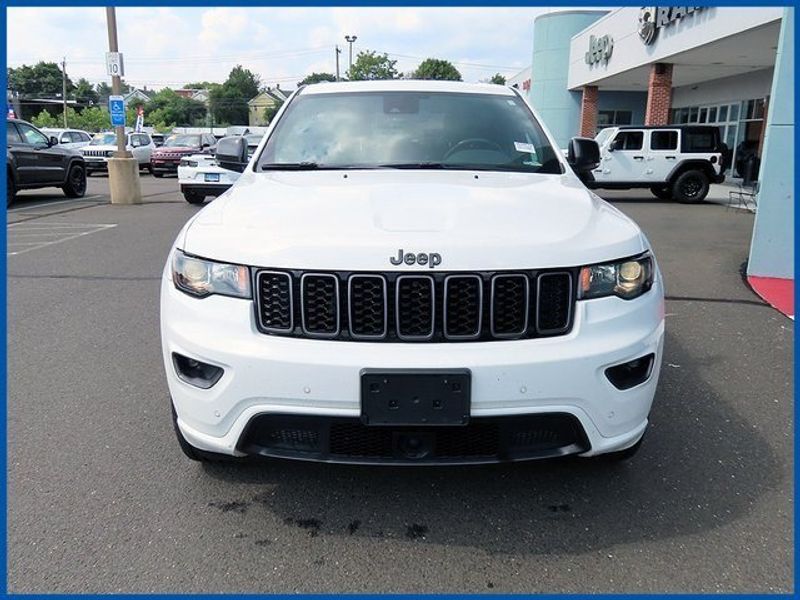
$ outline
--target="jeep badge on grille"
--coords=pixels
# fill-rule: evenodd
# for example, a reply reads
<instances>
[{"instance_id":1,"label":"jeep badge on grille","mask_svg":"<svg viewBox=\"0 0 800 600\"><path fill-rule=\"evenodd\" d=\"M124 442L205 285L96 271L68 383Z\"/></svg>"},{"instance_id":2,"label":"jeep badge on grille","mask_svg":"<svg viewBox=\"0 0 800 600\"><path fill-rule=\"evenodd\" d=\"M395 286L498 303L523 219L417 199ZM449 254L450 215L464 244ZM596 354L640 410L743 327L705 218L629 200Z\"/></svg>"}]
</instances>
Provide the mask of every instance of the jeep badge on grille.
<instances>
[{"instance_id":1,"label":"jeep badge on grille","mask_svg":"<svg viewBox=\"0 0 800 600\"><path fill-rule=\"evenodd\" d=\"M390 263L393 265L400 265L404 263L409 266L414 264L423 265L427 265L432 269L441 264L442 258L440 254L436 253L404 253L404 251L401 247L398 251L397 257L389 257Z\"/></svg>"}]
</instances>

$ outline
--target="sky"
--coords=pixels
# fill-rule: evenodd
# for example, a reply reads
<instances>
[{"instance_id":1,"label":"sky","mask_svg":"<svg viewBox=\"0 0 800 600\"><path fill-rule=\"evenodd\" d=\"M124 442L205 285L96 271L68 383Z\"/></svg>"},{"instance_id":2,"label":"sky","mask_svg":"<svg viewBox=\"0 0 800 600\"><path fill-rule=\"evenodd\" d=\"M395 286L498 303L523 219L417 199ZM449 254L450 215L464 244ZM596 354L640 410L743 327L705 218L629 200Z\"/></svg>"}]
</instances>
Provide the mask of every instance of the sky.
<instances>
[{"instance_id":1,"label":"sky","mask_svg":"<svg viewBox=\"0 0 800 600\"><path fill-rule=\"evenodd\" d=\"M125 60L125 80L134 87L179 87L191 81L223 82L231 68L238 63L260 75L263 84L291 89L309 72L335 72L335 44L339 43L342 74L348 66L348 47L344 35L357 35L353 54L362 49L388 53L402 72L412 71L425 57L445 58L455 64L465 81L483 81L497 72L509 77L531 64L533 18L551 9L539 7L477 8L425 7L374 8L368 7L201 7L121 7L117 9L119 44ZM7 58L10 67L45 61L60 62L66 56L68 76L74 81L83 76L93 83L107 80L104 58L108 46L104 7L62 8L8 7Z\"/></svg>"}]
</instances>

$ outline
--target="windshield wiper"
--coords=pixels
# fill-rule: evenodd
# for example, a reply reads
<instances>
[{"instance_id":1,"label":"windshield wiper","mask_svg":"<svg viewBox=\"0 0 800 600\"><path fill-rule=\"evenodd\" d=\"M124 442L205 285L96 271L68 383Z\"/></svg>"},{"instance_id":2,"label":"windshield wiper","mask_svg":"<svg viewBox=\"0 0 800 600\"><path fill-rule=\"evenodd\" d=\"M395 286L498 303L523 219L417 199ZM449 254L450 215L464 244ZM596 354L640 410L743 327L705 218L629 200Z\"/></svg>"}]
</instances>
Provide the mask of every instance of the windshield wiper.
<instances>
[{"instance_id":1,"label":"windshield wiper","mask_svg":"<svg viewBox=\"0 0 800 600\"><path fill-rule=\"evenodd\" d=\"M261 165L261 170L314 170L320 168L320 164L313 162L298 162L294 163L268 163Z\"/></svg>"},{"instance_id":2,"label":"windshield wiper","mask_svg":"<svg viewBox=\"0 0 800 600\"><path fill-rule=\"evenodd\" d=\"M446 164L437 162L410 162L408 163L395 163L379 164L377 168L409 169L445 169L449 167Z\"/></svg>"}]
</instances>

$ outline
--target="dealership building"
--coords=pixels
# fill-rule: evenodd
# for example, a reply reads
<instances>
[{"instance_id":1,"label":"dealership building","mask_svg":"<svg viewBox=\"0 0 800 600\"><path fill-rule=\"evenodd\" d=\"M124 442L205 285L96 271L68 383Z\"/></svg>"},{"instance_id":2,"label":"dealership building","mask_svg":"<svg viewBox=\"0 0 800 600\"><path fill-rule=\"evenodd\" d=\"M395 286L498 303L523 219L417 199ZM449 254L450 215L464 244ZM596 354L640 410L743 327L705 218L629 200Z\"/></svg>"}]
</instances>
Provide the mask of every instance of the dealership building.
<instances>
[{"instance_id":1,"label":"dealership building","mask_svg":"<svg viewBox=\"0 0 800 600\"><path fill-rule=\"evenodd\" d=\"M793 280L794 76L794 9L782 7L667 7L570 10L547 13L536 18L533 30L533 49L528 96L562 148L575 135L594 137L599 130L613 125L667 125L704 124L719 127L722 140L733 154L729 181L739 181L747 158L755 155L758 172L758 205L747 274L757 277L782 279L788 285Z\"/></svg>"}]
</instances>

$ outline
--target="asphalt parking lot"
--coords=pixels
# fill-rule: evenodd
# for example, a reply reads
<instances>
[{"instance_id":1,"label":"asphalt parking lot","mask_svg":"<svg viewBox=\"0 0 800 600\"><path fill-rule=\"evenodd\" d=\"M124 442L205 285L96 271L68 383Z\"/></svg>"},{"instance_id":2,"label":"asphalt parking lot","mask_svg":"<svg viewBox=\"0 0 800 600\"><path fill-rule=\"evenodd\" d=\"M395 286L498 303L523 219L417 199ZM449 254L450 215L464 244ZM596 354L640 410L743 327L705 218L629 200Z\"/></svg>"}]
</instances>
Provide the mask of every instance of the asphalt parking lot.
<instances>
[{"instance_id":1,"label":"asphalt parking lot","mask_svg":"<svg viewBox=\"0 0 800 600\"><path fill-rule=\"evenodd\" d=\"M793 588L793 322L764 304L745 285L739 272L747 254L754 215L713 204L686 206L631 192L613 194L615 205L638 221L655 247L667 285L667 332L664 365L647 438L638 456L623 466L576 460L475 468L384 469L277 462L199 465L182 457L174 437L160 351L157 304L160 275L169 247L182 224L197 211L177 194L177 180L143 177L144 205L109 206L105 177L90 178L87 199L66 201L59 191L24 192L8 214L8 591L12 593L187 592L790 592Z\"/></svg>"}]
</instances>

